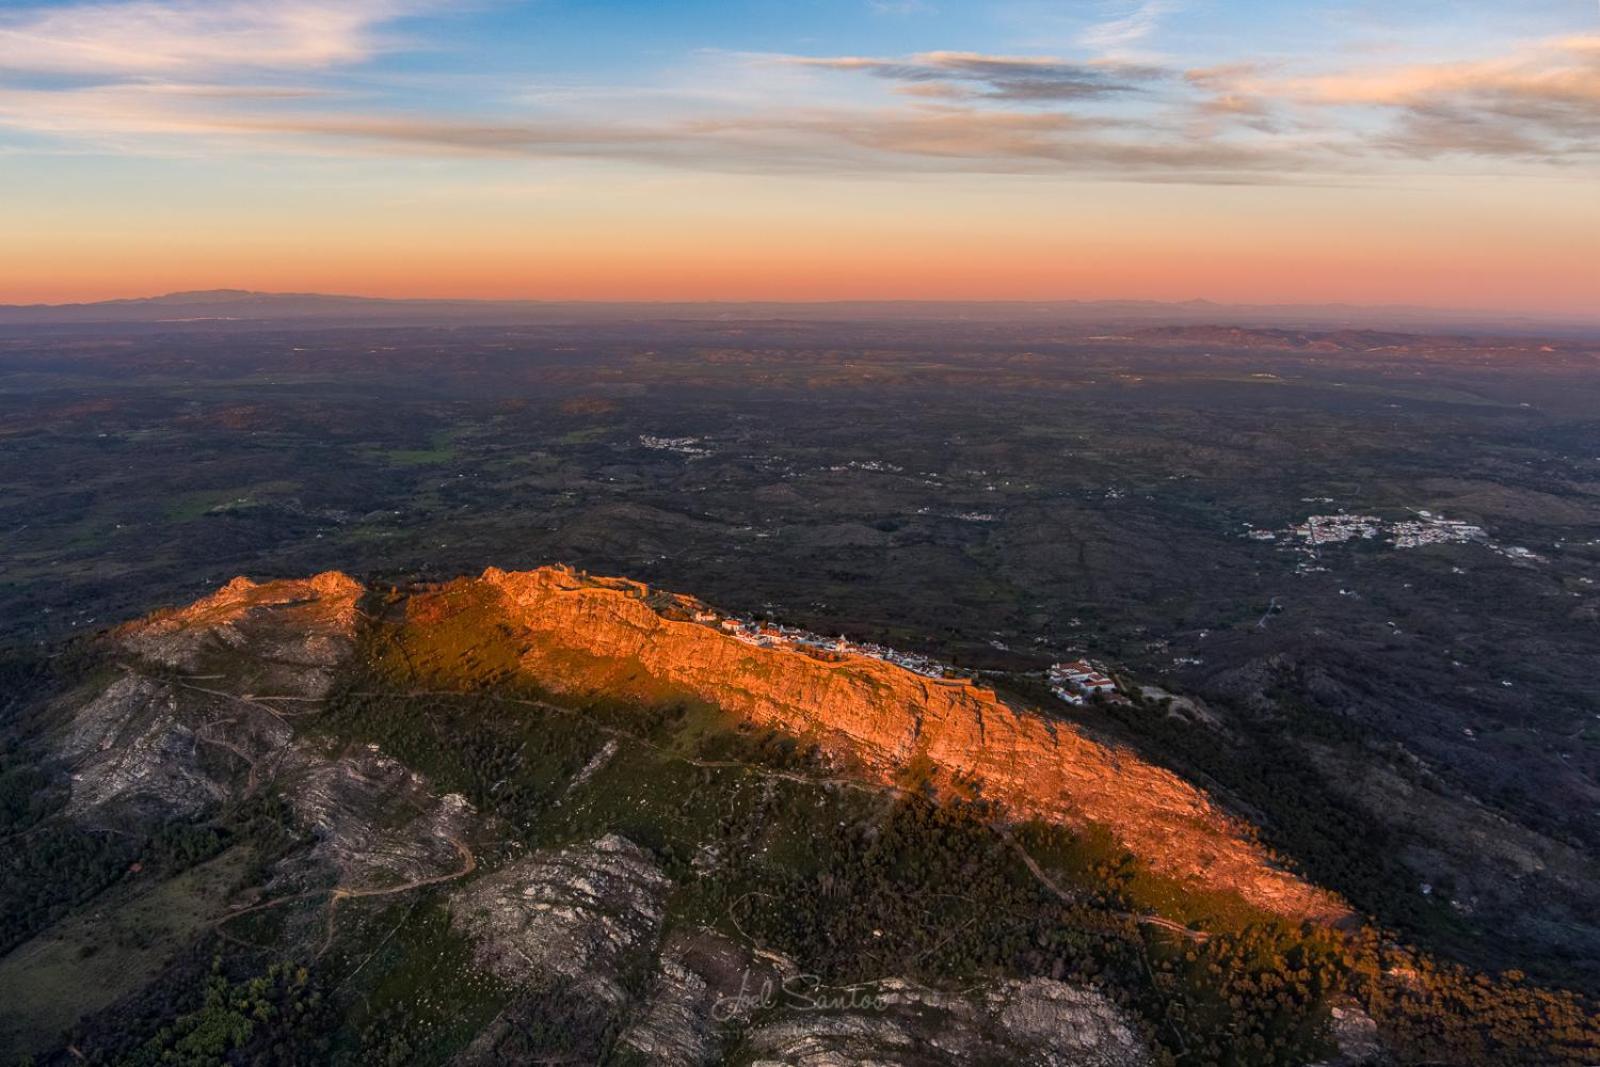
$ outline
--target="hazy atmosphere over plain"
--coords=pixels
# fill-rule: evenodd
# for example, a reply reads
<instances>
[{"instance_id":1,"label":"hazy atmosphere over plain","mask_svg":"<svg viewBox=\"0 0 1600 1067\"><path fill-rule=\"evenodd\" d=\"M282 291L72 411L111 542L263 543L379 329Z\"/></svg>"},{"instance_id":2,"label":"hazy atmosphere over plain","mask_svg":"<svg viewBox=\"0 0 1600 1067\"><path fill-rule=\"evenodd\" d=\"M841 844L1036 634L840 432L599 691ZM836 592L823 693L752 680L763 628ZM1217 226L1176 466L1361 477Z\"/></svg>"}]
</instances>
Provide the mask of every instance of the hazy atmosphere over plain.
<instances>
[{"instance_id":1,"label":"hazy atmosphere over plain","mask_svg":"<svg viewBox=\"0 0 1600 1067\"><path fill-rule=\"evenodd\" d=\"M660 3L395 0L107 0L97 3L7 3L0 17L0 302L67 301L217 286L421 296L656 299L1135 298L1438 304L1569 314L1593 307L1600 231L1600 11L1591 0L1388 4L1171 0L1100 2L873 0Z\"/></svg>"},{"instance_id":2,"label":"hazy atmosphere over plain","mask_svg":"<svg viewBox=\"0 0 1600 1067\"><path fill-rule=\"evenodd\" d=\"M1598 1067L1600 1035L1600 2L1579 0L0 0L0 1063L46 1067L983 1067Z\"/></svg>"}]
</instances>

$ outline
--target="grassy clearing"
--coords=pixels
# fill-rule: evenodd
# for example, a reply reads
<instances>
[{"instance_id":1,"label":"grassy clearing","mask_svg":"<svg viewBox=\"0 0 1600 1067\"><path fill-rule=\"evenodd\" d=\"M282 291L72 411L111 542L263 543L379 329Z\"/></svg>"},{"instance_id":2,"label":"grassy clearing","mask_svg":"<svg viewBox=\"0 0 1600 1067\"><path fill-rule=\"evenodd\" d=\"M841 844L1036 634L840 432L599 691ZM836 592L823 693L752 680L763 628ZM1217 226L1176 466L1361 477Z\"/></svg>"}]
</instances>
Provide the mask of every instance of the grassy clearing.
<instances>
[{"instance_id":1,"label":"grassy clearing","mask_svg":"<svg viewBox=\"0 0 1600 1067\"><path fill-rule=\"evenodd\" d=\"M596 426L574 430L564 434L555 440L558 445L579 445L593 443L606 437L617 428L610 426Z\"/></svg>"},{"instance_id":2,"label":"grassy clearing","mask_svg":"<svg viewBox=\"0 0 1600 1067\"><path fill-rule=\"evenodd\" d=\"M298 482L275 480L217 489L197 490L175 495L167 504L164 517L171 522L189 521L201 518L217 510L232 507L246 507L259 503L261 498L293 493L299 488Z\"/></svg>"},{"instance_id":3,"label":"grassy clearing","mask_svg":"<svg viewBox=\"0 0 1600 1067\"><path fill-rule=\"evenodd\" d=\"M448 911L437 898L396 901L372 916L364 939L375 944L348 957L346 966L331 969L328 977L352 1006L334 1050L334 1062L423 1064L443 1062L465 1045L498 1014L515 992L473 962L470 943L451 929Z\"/></svg>"},{"instance_id":4,"label":"grassy clearing","mask_svg":"<svg viewBox=\"0 0 1600 1067\"><path fill-rule=\"evenodd\" d=\"M96 899L65 920L0 959L0 1048L25 1054L46 1049L82 1015L98 1011L149 982L204 927L223 913L228 895L255 860L255 851L239 845L176 877L151 887L131 885Z\"/></svg>"}]
</instances>

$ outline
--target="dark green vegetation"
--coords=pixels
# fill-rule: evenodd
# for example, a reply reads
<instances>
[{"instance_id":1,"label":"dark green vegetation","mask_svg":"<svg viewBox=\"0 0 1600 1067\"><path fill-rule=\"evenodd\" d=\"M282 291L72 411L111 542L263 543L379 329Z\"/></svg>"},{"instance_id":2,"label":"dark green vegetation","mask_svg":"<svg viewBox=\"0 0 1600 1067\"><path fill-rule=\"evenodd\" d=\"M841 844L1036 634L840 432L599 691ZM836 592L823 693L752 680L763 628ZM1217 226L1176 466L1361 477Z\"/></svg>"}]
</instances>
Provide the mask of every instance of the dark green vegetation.
<instances>
[{"instance_id":1,"label":"dark green vegetation","mask_svg":"<svg viewBox=\"0 0 1600 1067\"><path fill-rule=\"evenodd\" d=\"M1520 973L1494 977L1447 965L1371 931L1353 936L1281 922L1221 893L1209 898L1151 873L1101 833L1027 824L1008 840L980 803L911 790L898 796L841 786L792 739L666 708L655 712L599 705L575 712L544 704L541 694L507 690L396 698L408 681L388 639L375 638L366 654L382 675L358 677L314 728L352 741L370 739L506 817L512 836L541 849L615 829L654 850L680 886L672 914L784 953L837 988L893 974L950 987L986 974L1089 980L1138 1013L1151 1043L1180 1063L1302 1063L1317 1051L1328 1004L1344 996L1374 1012L1382 1032L1407 1061L1472 1063L1582 1062L1600 1048L1600 1027L1587 1000L1525 984ZM584 783L578 803L564 794L565 783L609 741L622 741L616 756ZM708 840L718 861L715 877L694 877L688 860ZM1141 917L1178 919L1208 932L1202 941ZM1397 995L1393 971L1416 971L1415 983ZM1044 880L1021 862L1018 845L1047 872ZM447 646L460 646L465 635L429 632ZM486 633L468 646L481 653L497 643ZM439 685L437 674L412 684Z\"/></svg>"},{"instance_id":2,"label":"dark green vegetation","mask_svg":"<svg viewBox=\"0 0 1600 1067\"><path fill-rule=\"evenodd\" d=\"M972 810L814 786L734 765L815 774L803 743L731 731L697 713L593 708L568 716L523 704L534 692L400 698L392 664L346 681L335 712L310 725L332 744L374 741L500 820L519 848L550 846L615 829L650 849L684 886L700 841L722 840L723 873L674 897L673 912L780 946L839 983L893 968L942 984L976 972L1090 976L1136 1008L1153 1041L1191 1064L1229 1052L1257 1063L1304 1045L1331 991L1370 1005L1397 1049L1412 1060L1489 1061L1538 1034L1555 1048L1582 1049L1583 1007L1550 988L1600 989L1596 855L1600 762L1600 366L1592 345L1347 334L1308 340L1190 331L1101 340L1027 327L684 323L625 326L0 337L0 640L27 651L0 664L0 837L30 842L0 856L6 946L124 891L134 862L151 881L222 859L234 844L275 857L293 842L253 828L265 809L211 812L191 825L94 833L64 824L14 715L83 674L48 658L63 638L208 591L235 574L298 576L335 566L369 578L443 576L561 560L694 593L717 605L934 653L1047 704L1025 673L1079 648L1151 683L1205 698L1204 714L1168 714L1159 702L1055 710L1182 772L1249 816L1287 863L1340 892L1396 939L1311 937L1161 884L1094 839L1017 832L1071 900L1048 891ZM320 993L328 1055L369 1063L438 1059L507 995L474 976L428 892L348 909L338 942L293 992L271 953L212 937L175 968L162 1004L125 1005L128 1037L99 1041L110 1062L170 1026L169 1040L243 1032L206 1006L218 955L229 992L261 979L269 1012L233 1048L239 1059L265 1055L294 1030L280 1009ZM1318 572L1294 573L1302 557L1238 535L1342 508L1399 519L1417 507L1484 525L1498 543L1531 547L1544 562L1519 564L1474 544L1397 551L1372 543L1325 548ZM615 1035L552 991L544 1017L582 1049L606 1048ZM578 804L555 804L565 784L615 734L628 736ZM273 912L226 927L235 939L270 946L296 918ZM1128 917L1154 912L1218 932L1202 945ZM447 974L458 1001L416 1008L420 981ZM1373 977L1398 967L1417 972L1411 994ZM466 634L491 665L494 642Z\"/></svg>"},{"instance_id":3,"label":"dark green vegetation","mask_svg":"<svg viewBox=\"0 0 1600 1067\"><path fill-rule=\"evenodd\" d=\"M27 654L5 657L0 664L9 699L0 744L0 841L7 845L0 853L0 956L114 886L157 883L237 846L247 847L264 866L301 842L286 806L276 796L260 795L189 819L129 820L111 825L87 826L61 816L67 796L56 767L53 775L42 768L42 732L51 724L39 715L48 700L69 691L69 679L96 678L93 649L79 644L53 660Z\"/></svg>"},{"instance_id":4,"label":"dark green vegetation","mask_svg":"<svg viewBox=\"0 0 1600 1067\"><path fill-rule=\"evenodd\" d=\"M593 704L565 709L495 678L496 633L414 626L407 646L387 622L373 622L325 710L296 724L307 740L331 751L374 744L494 817L473 845L483 874L518 855L618 832L647 847L673 881L667 925L708 925L740 943L784 953L820 982L817 995L893 975L948 989L987 978L1040 976L1091 983L1127 1009L1164 1062L1183 1064L1295 1064L1324 1051L1328 1006L1341 1001L1363 1005L1405 1061L1464 1064L1586 1062L1600 1047L1592 1004L1509 976L1478 975L1406 949L1388 937L1285 924L1221 893L1207 898L1151 873L1101 833L1030 824L1003 831L981 801L934 793L911 774L897 794L851 784L792 738L739 726L712 713ZM515 1000L524 1024L502 1051L608 1062L618 1051L615 1018L564 990L514 991L483 972L449 922L438 888L343 908L336 936L328 902L312 892L304 914L329 931L319 948L295 940L286 907L206 926L160 980L79 1023L72 1044L92 1063L442 1064ZM269 799L219 811L205 821L213 846L173 859L173 870L230 844L276 860L305 845L281 827L281 805ZM419 633L472 659L452 690L443 674L413 675ZM235 892L268 877L260 862L230 870ZM571 783L609 745L613 752L579 786ZM46 814L35 829L60 825Z\"/></svg>"}]
</instances>

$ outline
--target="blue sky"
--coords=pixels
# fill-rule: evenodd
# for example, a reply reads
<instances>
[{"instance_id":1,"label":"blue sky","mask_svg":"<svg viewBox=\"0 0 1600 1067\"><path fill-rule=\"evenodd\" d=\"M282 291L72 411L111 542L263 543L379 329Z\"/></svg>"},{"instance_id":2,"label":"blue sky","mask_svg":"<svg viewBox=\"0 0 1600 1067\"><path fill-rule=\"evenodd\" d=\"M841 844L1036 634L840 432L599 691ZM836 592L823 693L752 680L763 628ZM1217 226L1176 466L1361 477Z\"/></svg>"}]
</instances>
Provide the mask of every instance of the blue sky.
<instances>
[{"instance_id":1,"label":"blue sky","mask_svg":"<svg viewBox=\"0 0 1600 1067\"><path fill-rule=\"evenodd\" d=\"M557 272L513 255L512 238L556 239L595 286L604 274L599 248L618 256L622 289L645 292L643 258L722 242L700 285L745 277L758 247L838 279L836 290L772 273L772 292L854 295L862 284L807 241L823 232L863 248L935 234L951 249L981 247L987 257L1046 264L1051 250L1092 244L1105 264L1153 254L1182 255L1234 233L1239 287L1295 263L1288 241L1328 246L1306 278L1359 269L1359 254L1339 250L1352 228L1419 270L1448 266L1460 226L1497 242L1505 267L1412 291L1418 299L1487 299L1498 279L1509 302L1581 303L1591 295L1567 244L1596 223L1591 193L1600 157L1600 9L1593 1L1266 3L1237 0L996 0L841 0L660 3L553 0L11 0L0 15L0 219L35 256L29 269L0 266L0 285L13 295L87 293L235 273L287 282L295 277L285 227L302 251L305 283L326 284L315 263L343 263L351 287L478 291L451 248L474 248L505 266L495 293L547 289ZM359 242L440 256L440 274L364 284ZM1017 295L1083 291L1088 266L1061 276L1007 274ZM992 272L944 278L928 292L1010 293ZM118 276L105 260L148 251L149 277ZM1349 280L1324 286L1332 297L1361 290Z\"/></svg>"}]
</instances>

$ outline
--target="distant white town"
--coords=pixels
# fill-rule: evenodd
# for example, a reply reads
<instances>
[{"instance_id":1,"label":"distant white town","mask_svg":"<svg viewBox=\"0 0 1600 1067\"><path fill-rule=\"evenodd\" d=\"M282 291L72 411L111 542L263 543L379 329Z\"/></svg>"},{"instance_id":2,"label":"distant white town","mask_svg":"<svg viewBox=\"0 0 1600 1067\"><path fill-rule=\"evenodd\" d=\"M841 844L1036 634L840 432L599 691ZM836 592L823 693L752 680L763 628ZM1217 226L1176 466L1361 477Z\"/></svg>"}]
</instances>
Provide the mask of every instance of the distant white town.
<instances>
[{"instance_id":1,"label":"distant white town","mask_svg":"<svg viewBox=\"0 0 1600 1067\"><path fill-rule=\"evenodd\" d=\"M1427 510L1415 510L1411 519L1394 521L1371 515L1345 512L1311 515L1302 522L1280 530L1258 528L1247 524L1243 536L1253 540L1280 544L1304 557L1295 569L1301 573L1326 570L1318 564L1323 546L1359 541L1378 541L1394 549L1411 549L1440 544L1478 544L1509 559L1540 563L1543 558L1525 547L1502 545L1494 542L1484 528L1461 520L1447 518ZM1331 502L1318 497L1315 502Z\"/></svg>"},{"instance_id":2,"label":"distant white town","mask_svg":"<svg viewBox=\"0 0 1600 1067\"><path fill-rule=\"evenodd\" d=\"M703 445L701 438L689 436L683 437L664 437L642 434L639 438L640 445L649 450L674 452L679 454L698 457L711 455L713 450Z\"/></svg>"}]
</instances>

